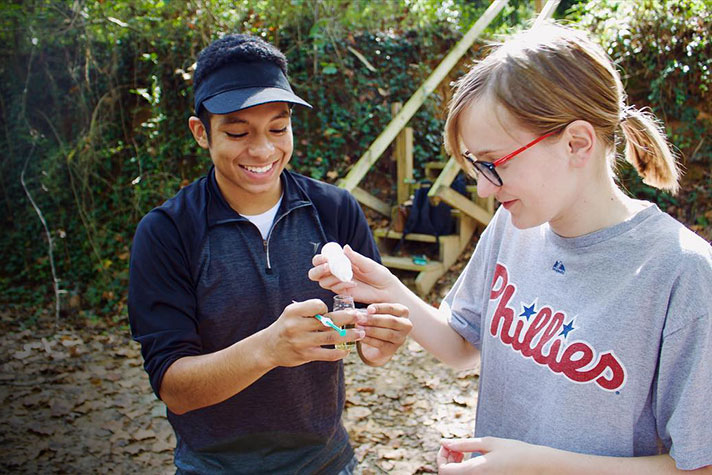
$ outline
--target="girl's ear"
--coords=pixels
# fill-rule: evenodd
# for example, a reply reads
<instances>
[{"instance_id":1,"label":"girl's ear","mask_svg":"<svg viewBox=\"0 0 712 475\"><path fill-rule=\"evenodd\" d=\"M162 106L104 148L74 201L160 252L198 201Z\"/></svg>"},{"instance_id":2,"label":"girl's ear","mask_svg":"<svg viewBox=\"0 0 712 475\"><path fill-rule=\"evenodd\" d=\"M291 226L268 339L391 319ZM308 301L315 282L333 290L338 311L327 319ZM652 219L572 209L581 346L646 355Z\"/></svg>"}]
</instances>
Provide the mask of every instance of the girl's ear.
<instances>
[{"instance_id":1,"label":"girl's ear","mask_svg":"<svg viewBox=\"0 0 712 475\"><path fill-rule=\"evenodd\" d=\"M593 155L595 146L596 136L594 128L588 121L580 120L576 120L568 125L564 131L564 136L568 154L572 160L572 165L578 167L584 166Z\"/></svg>"},{"instance_id":2,"label":"girl's ear","mask_svg":"<svg viewBox=\"0 0 712 475\"><path fill-rule=\"evenodd\" d=\"M209 144L206 130L202 122L199 118L195 116L191 116L189 119L189 127L191 131L194 138L200 147L207 149L209 148Z\"/></svg>"}]
</instances>

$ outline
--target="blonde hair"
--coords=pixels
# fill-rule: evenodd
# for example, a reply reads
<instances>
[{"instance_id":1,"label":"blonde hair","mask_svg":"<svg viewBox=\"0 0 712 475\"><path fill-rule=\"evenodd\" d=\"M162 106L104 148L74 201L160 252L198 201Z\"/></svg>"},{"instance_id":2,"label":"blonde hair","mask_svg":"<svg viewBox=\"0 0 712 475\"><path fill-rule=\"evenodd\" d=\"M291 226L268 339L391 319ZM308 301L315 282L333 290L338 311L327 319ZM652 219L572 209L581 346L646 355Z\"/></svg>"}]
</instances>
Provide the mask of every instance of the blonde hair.
<instances>
[{"instance_id":1,"label":"blonde hair","mask_svg":"<svg viewBox=\"0 0 712 475\"><path fill-rule=\"evenodd\" d=\"M549 23L525 31L496 47L485 59L474 64L470 71L456 83L454 94L450 102L444 135L446 151L456 158L463 167L470 169L461 156L462 148L459 131L459 119L464 110L474 101L488 95L506 109L519 124L535 133L542 135L561 129L575 120L584 120L590 123L609 151L615 152L617 131L621 130L625 143L625 159L633 165L646 184L675 193L678 188L679 171L675 157L656 118L652 114L626 105L626 96L617 70L604 51L581 32L558 25Z\"/></svg>"}]
</instances>

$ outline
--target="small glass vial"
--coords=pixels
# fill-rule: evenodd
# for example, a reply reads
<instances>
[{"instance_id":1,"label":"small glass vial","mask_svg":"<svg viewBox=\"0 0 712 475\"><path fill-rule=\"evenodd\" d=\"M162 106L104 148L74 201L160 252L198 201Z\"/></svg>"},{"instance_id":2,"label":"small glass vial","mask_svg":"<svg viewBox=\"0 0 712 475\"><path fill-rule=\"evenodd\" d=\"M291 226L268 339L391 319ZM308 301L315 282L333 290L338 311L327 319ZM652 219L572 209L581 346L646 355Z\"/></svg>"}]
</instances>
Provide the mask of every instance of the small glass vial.
<instances>
[{"instance_id":1,"label":"small glass vial","mask_svg":"<svg viewBox=\"0 0 712 475\"><path fill-rule=\"evenodd\" d=\"M347 295L336 295L333 299L333 311L345 310L350 309L355 310L355 305L352 297ZM344 343L339 343L335 345L336 349L346 350L350 351L356 346L355 342L348 342ZM351 329L356 325L351 324L340 327L344 329Z\"/></svg>"}]
</instances>

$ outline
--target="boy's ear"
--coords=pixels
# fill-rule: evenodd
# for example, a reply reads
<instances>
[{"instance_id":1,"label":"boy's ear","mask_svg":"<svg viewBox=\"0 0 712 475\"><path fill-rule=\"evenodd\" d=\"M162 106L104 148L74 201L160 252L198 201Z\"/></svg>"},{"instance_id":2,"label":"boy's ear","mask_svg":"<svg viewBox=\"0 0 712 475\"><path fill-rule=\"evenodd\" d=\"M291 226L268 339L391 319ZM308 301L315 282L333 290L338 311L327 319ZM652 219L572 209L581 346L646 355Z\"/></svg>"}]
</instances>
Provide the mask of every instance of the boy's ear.
<instances>
[{"instance_id":1,"label":"boy's ear","mask_svg":"<svg viewBox=\"0 0 712 475\"><path fill-rule=\"evenodd\" d=\"M209 144L206 130L202 122L199 118L195 116L191 116L189 119L189 127L191 131L194 138L200 147L207 149L209 148Z\"/></svg>"},{"instance_id":2,"label":"boy's ear","mask_svg":"<svg viewBox=\"0 0 712 475\"><path fill-rule=\"evenodd\" d=\"M593 156L596 136L595 130L591 124L587 121L581 120L576 120L568 125L564 131L566 142L567 152L571 158L573 165L579 167L585 165L590 157Z\"/></svg>"}]
</instances>

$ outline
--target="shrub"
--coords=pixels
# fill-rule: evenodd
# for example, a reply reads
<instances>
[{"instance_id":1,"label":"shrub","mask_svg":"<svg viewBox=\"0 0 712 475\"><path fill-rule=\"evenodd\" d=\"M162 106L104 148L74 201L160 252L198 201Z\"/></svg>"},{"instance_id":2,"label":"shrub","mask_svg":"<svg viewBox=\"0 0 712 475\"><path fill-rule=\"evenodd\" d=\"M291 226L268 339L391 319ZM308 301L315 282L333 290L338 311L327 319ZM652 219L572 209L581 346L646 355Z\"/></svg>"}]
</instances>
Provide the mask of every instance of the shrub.
<instances>
[{"instance_id":1,"label":"shrub","mask_svg":"<svg viewBox=\"0 0 712 475\"><path fill-rule=\"evenodd\" d=\"M631 103L649 107L666 125L668 136L679 152L685 172L682 191L678 199L644 185L630 167L623 167L623 182L634 195L656 201L706 237L712 240L712 215L709 210L712 199L712 177L709 172L712 161L712 55L712 39L710 35L712 20L712 8L707 0L645 0L633 2L616 0L594 0L572 7L572 20L596 33L612 58L622 71L624 83Z\"/></svg>"}]
</instances>

